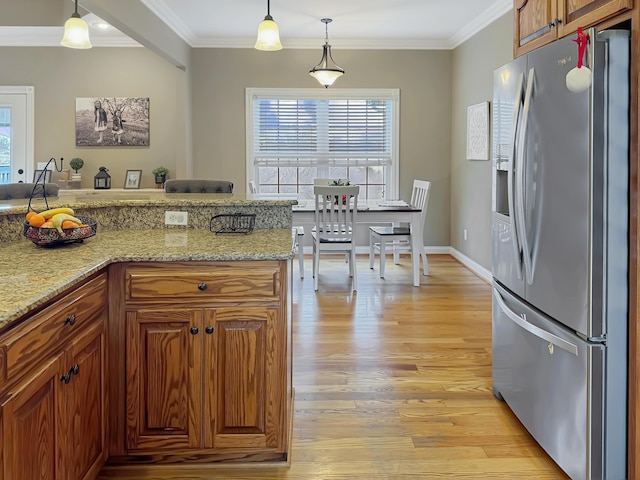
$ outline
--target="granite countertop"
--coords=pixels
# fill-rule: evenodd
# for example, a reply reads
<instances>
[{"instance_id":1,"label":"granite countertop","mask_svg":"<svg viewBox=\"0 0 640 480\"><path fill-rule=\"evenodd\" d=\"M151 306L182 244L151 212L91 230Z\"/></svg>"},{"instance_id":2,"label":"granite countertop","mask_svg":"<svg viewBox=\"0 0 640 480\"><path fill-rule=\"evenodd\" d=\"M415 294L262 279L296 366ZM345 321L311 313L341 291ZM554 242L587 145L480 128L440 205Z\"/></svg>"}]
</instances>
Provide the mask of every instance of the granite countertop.
<instances>
[{"instance_id":1,"label":"granite countertop","mask_svg":"<svg viewBox=\"0 0 640 480\"><path fill-rule=\"evenodd\" d=\"M0 326L0 330L30 311L44 304L76 283L114 262L169 261L285 260L293 257L291 246L291 228L255 230L247 235L216 235L207 229L186 229L116 230L98 231L97 235L79 243L50 247L39 247L25 239L16 242L0 243ZM192 195L189 199L189 205L193 205L194 200Z\"/></svg>"},{"instance_id":2,"label":"granite countertop","mask_svg":"<svg viewBox=\"0 0 640 480\"><path fill-rule=\"evenodd\" d=\"M119 207L125 204L132 207L146 207L155 206L164 207L233 205L234 206L290 206L298 203L296 199L256 199L249 195L225 194L214 194L138 193L100 191L100 193L81 193L74 195L67 192L63 195L58 197L47 197L48 208L65 207L72 207L77 209ZM13 199L0 201L0 215L13 214L26 214L29 199ZM34 198L31 203L32 207L37 211L46 209L45 201L41 198Z\"/></svg>"}]
</instances>

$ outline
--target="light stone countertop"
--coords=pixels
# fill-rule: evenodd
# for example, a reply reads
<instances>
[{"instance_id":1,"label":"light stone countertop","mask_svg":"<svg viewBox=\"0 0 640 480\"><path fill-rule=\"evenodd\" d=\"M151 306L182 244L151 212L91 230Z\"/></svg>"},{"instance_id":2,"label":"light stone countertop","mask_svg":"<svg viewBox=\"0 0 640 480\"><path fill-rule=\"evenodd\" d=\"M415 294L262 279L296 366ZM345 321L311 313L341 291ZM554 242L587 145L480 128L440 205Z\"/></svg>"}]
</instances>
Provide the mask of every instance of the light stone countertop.
<instances>
[{"instance_id":1,"label":"light stone countertop","mask_svg":"<svg viewBox=\"0 0 640 480\"><path fill-rule=\"evenodd\" d=\"M113 193L106 191L98 193L74 196L70 195L48 198L48 208L69 207L74 209L77 215L88 217L97 221L99 231L135 229L139 230L156 229L170 230L199 229L209 230L211 217L221 214L255 214L255 229L282 229L291 227L292 217L292 205L296 204L297 200L260 200L242 195L228 194L175 194L153 193ZM0 201L0 243L20 241L24 239L22 229L29 199L17 199L8 201ZM165 211L180 211L188 214L188 226L165 226ZM32 209L38 212L48 209L42 199L34 199L31 204Z\"/></svg>"},{"instance_id":2,"label":"light stone countertop","mask_svg":"<svg viewBox=\"0 0 640 480\"><path fill-rule=\"evenodd\" d=\"M66 290L74 284L100 270L111 263L120 262L161 261L287 260L293 258L291 228L255 230L247 235L241 234L216 235L207 229L187 229L115 230L101 231L98 227L98 233L84 242L50 247L37 246L23 237L21 241L0 243L0 330L8 325Z\"/></svg>"},{"instance_id":3,"label":"light stone countertop","mask_svg":"<svg viewBox=\"0 0 640 480\"><path fill-rule=\"evenodd\" d=\"M256 199L251 195L225 194L190 194L142 192L112 192L105 190L98 193L84 193L73 194L68 191L63 195L56 197L47 197L48 208L65 207L72 207L76 209L120 207L124 205L132 207L143 207L220 206L257 207L262 206L290 206L298 203L296 199ZM26 214L29 199L0 200L0 216L11 214ZM35 197L30 204L37 212L46 209L45 199Z\"/></svg>"}]
</instances>

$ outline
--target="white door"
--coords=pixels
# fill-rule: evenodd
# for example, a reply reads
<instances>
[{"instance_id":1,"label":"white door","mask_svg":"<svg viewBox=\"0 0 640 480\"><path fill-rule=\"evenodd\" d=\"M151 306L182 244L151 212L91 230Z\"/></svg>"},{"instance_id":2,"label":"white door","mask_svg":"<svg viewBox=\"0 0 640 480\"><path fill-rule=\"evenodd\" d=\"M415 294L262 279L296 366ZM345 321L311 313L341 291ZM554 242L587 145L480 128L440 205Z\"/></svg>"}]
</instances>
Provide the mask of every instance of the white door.
<instances>
[{"instance_id":1,"label":"white door","mask_svg":"<svg viewBox=\"0 0 640 480\"><path fill-rule=\"evenodd\" d=\"M34 168L34 86L0 86L0 183L32 182Z\"/></svg>"}]
</instances>

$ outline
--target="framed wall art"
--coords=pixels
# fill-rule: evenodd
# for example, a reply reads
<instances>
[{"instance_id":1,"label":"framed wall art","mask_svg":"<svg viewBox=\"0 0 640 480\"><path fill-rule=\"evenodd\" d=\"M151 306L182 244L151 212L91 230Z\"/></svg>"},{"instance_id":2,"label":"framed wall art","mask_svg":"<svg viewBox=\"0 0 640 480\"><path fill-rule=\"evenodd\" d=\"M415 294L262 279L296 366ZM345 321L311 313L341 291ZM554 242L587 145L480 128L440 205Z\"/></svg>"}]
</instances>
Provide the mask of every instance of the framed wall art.
<instances>
[{"instance_id":1,"label":"framed wall art","mask_svg":"<svg viewBox=\"0 0 640 480\"><path fill-rule=\"evenodd\" d=\"M142 174L142 170L127 170L125 176L124 189L139 189L140 187Z\"/></svg>"},{"instance_id":2,"label":"framed wall art","mask_svg":"<svg viewBox=\"0 0 640 480\"><path fill-rule=\"evenodd\" d=\"M139 97L87 97L85 98L76 98L75 115L76 139L76 146L80 147L87 146L94 147L149 146L150 131L149 126L149 98Z\"/></svg>"},{"instance_id":3,"label":"framed wall art","mask_svg":"<svg viewBox=\"0 0 640 480\"><path fill-rule=\"evenodd\" d=\"M467 107L467 127L466 158L469 160L489 160L489 102L484 102L473 105Z\"/></svg>"},{"instance_id":4,"label":"framed wall art","mask_svg":"<svg viewBox=\"0 0 640 480\"><path fill-rule=\"evenodd\" d=\"M47 169L44 175L42 175L43 170L36 170L34 171L33 182L35 183L39 181L41 174L44 181L46 183L50 183L52 179L52 171L48 169Z\"/></svg>"}]
</instances>

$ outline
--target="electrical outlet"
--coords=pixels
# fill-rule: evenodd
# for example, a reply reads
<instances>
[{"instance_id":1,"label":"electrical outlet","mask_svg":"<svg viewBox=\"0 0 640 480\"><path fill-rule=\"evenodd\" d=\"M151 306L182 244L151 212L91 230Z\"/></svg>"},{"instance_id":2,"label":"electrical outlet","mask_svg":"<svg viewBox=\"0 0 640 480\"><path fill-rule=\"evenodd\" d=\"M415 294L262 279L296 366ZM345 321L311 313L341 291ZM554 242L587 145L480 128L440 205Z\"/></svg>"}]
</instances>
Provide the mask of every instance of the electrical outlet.
<instances>
[{"instance_id":1,"label":"electrical outlet","mask_svg":"<svg viewBox=\"0 0 640 480\"><path fill-rule=\"evenodd\" d=\"M188 212L176 211L165 211L165 225L188 225Z\"/></svg>"},{"instance_id":2,"label":"electrical outlet","mask_svg":"<svg viewBox=\"0 0 640 480\"><path fill-rule=\"evenodd\" d=\"M463 229L463 238L466 242L467 238L467 229Z\"/></svg>"}]
</instances>

